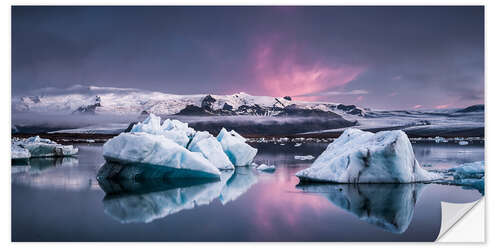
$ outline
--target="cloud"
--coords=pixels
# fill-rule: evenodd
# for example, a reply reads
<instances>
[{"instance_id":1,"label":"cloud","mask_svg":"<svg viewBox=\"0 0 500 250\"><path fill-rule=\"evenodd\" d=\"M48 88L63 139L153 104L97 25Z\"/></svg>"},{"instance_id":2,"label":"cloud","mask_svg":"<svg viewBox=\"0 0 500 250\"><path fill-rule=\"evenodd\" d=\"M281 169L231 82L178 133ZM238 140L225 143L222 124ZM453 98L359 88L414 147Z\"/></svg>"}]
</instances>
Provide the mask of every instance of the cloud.
<instances>
[{"instance_id":1,"label":"cloud","mask_svg":"<svg viewBox=\"0 0 500 250\"><path fill-rule=\"evenodd\" d=\"M331 91L321 92L306 94L298 96L298 97L315 96L331 96L350 95L365 95L370 93L366 90L362 89L355 89L357 90L343 91Z\"/></svg>"},{"instance_id":2,"label":"cloud","mask_svg":"<svg viewBox=\"0 0 500 250\"><path fill-rule=\"evenodd\" d=\"M338 95L343 93L335 91L323 93L319 95L317 93L336 87L341 87L346 85L353 80L364 71L363 67L331 62L327 63L317 59L305 59L298 54L304 54L299 50L297 45L292 43L288 45L282 43L278 43L279 38L272 38L264 42L261 42L254 52L254 72L257 83L264 94L274 96L283 96L285 95L298 97L298 99L317 99L318 96ZM353 94L365 94L365 90L356 90ZM360 91L362 93L355 93Z\"/></svg>"},{"instance_id":3,"label":"cloud","mask_svg":"<svg viewBox=\"0 0 500 250\"><path fill-rule=\"evenodd\" d=\"M413 105L413 109L418 109L423 107L424 106L419 104L414 106Z\"/></svg>"}]
</instances>

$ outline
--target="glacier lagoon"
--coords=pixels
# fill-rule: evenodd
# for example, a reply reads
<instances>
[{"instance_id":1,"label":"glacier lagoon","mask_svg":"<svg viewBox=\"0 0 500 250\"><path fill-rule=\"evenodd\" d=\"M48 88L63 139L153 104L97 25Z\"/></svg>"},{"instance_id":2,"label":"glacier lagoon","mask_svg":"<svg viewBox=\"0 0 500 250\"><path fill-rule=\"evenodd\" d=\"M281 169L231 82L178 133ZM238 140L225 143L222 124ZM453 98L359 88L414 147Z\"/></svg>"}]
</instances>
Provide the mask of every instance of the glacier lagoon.
<instances>
[{"instance_id":1,"label":"glacier lagoon","mask_svg":"<svg viewBox=\"0 0 500 250\"><path fill-rule=\"evenodd\" d=\"M250 167L240 167L230 171L224 171L220 181L171 183L153 182L98 182L95 177L99 169L106 162L102 156L102 143L76 144L79 149L78 157L32 160L29 165L12 166L12 241L19 241L433 241L439 233L440 219L440 202L469 202L479 199L482 195L480 191L473 188L441 184L357 185L311 184L300 183L295 173L310 166L314 160L295 159L295 155L311 155L316 157L326 149L328 143L304 143L299 147L295 147L295 143L251 143L260 151L253 162L277 166L274 172L259 171ZM484 145L476 141L464 146L453 143L439 143L421 142L413 144L415 155L424 168L430 170L448 169L464 163L484 160Z\"/></svg>"}]
</instances>

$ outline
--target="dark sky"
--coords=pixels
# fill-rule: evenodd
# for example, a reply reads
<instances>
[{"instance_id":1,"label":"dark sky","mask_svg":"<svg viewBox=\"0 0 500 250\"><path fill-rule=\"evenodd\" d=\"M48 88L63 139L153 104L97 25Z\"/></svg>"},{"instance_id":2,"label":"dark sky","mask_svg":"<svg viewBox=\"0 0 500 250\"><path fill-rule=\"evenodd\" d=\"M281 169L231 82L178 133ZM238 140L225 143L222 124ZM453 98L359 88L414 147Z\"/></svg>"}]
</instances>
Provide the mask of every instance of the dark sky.
<instances>
[{"instance_id":1,"label":"dark sky","mask_svg":"<svg viewBox=\"0 0 500 250\"><path fill-rule=\"evenodd\" d=\"M219 94L230 94L243 91L253 95L292 96L297 99L351 103L374 108L435 108L458 107L484 102L484 7L345 7L12 7L12 94L17 96L48 86L65 88L75 84L138 88L180 94L208 93Z\"/></svg>"}]
</instances>

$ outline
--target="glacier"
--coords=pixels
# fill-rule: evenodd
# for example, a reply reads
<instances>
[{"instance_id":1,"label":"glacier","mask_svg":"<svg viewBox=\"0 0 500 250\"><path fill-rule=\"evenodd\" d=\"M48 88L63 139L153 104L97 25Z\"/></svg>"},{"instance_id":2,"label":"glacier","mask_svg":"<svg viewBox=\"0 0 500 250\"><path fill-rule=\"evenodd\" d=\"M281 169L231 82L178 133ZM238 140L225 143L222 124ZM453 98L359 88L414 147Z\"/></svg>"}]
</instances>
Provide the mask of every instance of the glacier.
<instances>
[{"instance_id":1,"label":"glacier","mask_svg":"<svg viewBox=\"0 0 500 250\"><path fill-rule=\"evenodd\" d=\"M78 153L78 148L74 147L71 145L62 145L48 139L40 138L39 136L35 136L25 139L13 138L11 142L11 157L13 160L33 158L36 157L61 157L74 155Z\"/></svg>"},{"instance_id":2,"label":"glacier","mask_svg":"<svg viewBox=\"0 0 500 250\"><path fill-rule=\"evenodd\" d=\"M408 183L429 181L442 178L437 173L431 173L421 168L415 156L410 142L406 134L402 130L384 131L376 133L367 132L357 129L350 128L344 131L342 135L331 143L327 148L313 163L309 168L297 172L296 175L301 181L322 182L347 183Z\"/></svg>"},{"instance_id":3,"label":"glacier","mask_svg":"<svg viewBox=\"0 0 500 250\"><path fill-rule=\"evenodd\" d=\"M220 143L224 151L228 156L232 163L236 166L247 166L251 164L253 160L257 153L257 149L252 147L246 143L246 139L237 133L236 131L232 130L228 132L225 128L222 128L217 137L217 139Z\"/></svg>"}]
</instances>

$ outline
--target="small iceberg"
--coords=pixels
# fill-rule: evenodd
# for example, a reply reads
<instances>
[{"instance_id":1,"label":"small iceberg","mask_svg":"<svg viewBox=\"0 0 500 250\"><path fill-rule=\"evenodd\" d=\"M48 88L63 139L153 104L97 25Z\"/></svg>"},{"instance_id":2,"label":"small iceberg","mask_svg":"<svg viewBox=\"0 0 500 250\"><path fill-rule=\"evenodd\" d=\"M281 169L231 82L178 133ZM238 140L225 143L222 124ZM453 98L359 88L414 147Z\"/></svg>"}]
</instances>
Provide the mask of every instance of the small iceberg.
<instances>
[{"instance_id":1,"label":"small iceberg","mask_svg":"<svg viewBox=\"0 0 500 250\"><path fill-rule=\"evenodd\" d=\"M296 155L298 156L294 156L294 159L299 160L311 160L315 158L315 157L311 155L302 156Z\"/></svg>"},{"instance_id":2,"label":"small iceberg","mask_svg":"<svg viewBox=\"0 0 500 250\"><path fill-rule=\"evenodd\" d=\"M122 133L106 142L103 146L103 155L107 162L118 163L120 167L104 165L97 178L117 178L121 179L138 178L214 178L219 179L221 175L219 169L224 170L234 169L235 166L245 166L250 164L258 151L245 143L246 139L234 131L229 132L222 128L217 138L205 131L196 131L180 121L167 119L161 125L161 118L151 114L148 118L132 127L131 132L127 133Z\"/></svg>"},{"instance_id":3,"label":"small iceberg","mask_svg":"<svg viewBox=\"0 0 500 250\"><path fill-rule=\"evenodd\" d=\"M468 145L470 143L467 141L459 141L458 144L462 146Z\"/></svg>"},{"instance_id":4,"label":"small iceberg","mask_svg":"<svg viewBox=\"0 0 500 250\"><path fill-rule=\"evenodd\" d=\"M12 160L19 160L32 158L39 157L59 157L70 156L74 155L78 153L78 148L74 147L71 145L62 145L48 139L40 138L39 136L35 136L25 139L13 138L11 142L11 156Z\"/></svg>"},{"instance_id":5,"label":"small iceberg","mask_svg":"<svg viewBox=\"0 0 500 250\"><path fill-rule=\"evenodd\" d=\"M260 171L270 172L274 172L275 171L275 167L274 165L270 165L263 164L259 165L256 169Z\"/></svg>"},{"instance_id":6,"label":"small iceberg","mask_svg":"<svg viewBox=\"0 0 500 250\"><path fill-rule=\"evenodd\" d=\"M416 159L410 142L406 134L402 130L388 131L384 131L376 133L367 132L356 129L349 128L343 132L343 134L328 146L326 150L314 161L311 167L298 172L296 175L301 181L320 182L349 183L408 183L429 181L441 178L438 174L428 172L421 167Z\"/></svg>"},{"instance_id":7,"label":"small iceberg","mask_svg":"<svg viewBox=\"0 0 500 250\"><path fill-rule=\"evenodd\" d=\"M466 163L458 166L447 171L452 175L453 179L450 184L453 184L473 188L479 191L484 196L484 179L485 171L484 169L485 165L484 161L476 161L478 162Z\"/></svg>"},{"instance_id":8,"label":"small iceberg","mask_svg":"<svg viewBox=\"0 0 500 250\"><path fill-rule=\"evenodd\" d=\"M217 139L220 143L224 151L235 166L247 166L251 164L253 160L257 153L257 149L252 147L246 143L246 139L233 130L229 132L223 127L217 137Z\"/></svg>"},{"instance_id":9,"label":"small iceberg","mask_svg":"<svg viewBox=\"0 0 500 250\"><path fill-rule=\"evenodd\" d=\"M303 144L301 143L298 143L294 144L294 147L299 147Z\"/></svg>"}]
</instances>

